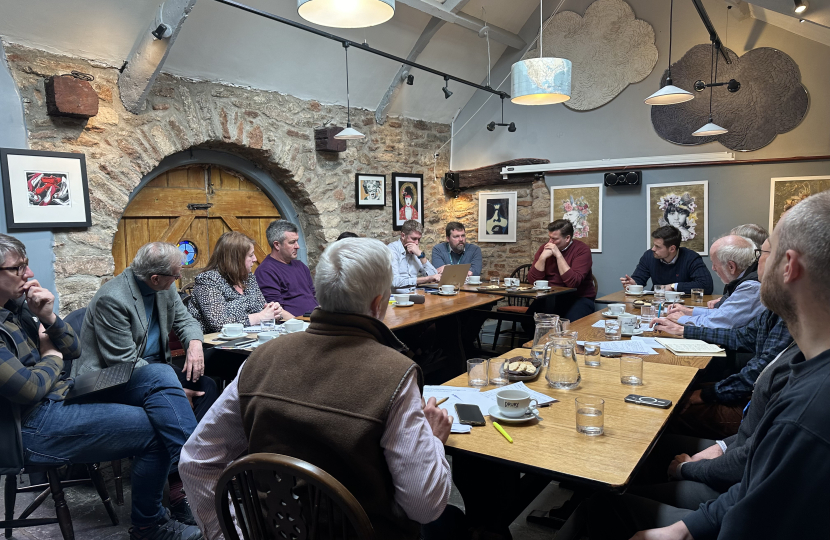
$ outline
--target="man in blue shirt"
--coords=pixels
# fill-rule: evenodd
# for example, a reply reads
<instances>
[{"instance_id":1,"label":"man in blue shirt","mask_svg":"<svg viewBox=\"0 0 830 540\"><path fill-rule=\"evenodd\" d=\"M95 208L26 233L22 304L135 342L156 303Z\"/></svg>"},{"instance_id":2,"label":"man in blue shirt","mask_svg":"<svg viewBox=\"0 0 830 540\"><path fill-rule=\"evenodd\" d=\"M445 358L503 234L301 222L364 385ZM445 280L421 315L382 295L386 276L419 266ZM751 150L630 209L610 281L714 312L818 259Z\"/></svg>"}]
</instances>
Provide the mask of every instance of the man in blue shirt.
<instances>
[{"instance_id":1,"label":"man in blue shirt","mask_svg":"<svg viewBox=\"0 0 830 540\"><path fill-rule=\"evenodd\" d=\"M713 294L713 281L710 273L699 254L680 245L682 237L678 228L668 225L657 229L650 234L653 240L652 248L644 253L632 275L626 275L620 279L623 286L630 285L645 285L650 278L653 285L668 285L673 290L681 292L690 293L692 288L700 288L704 290L704 294Z\"/></svg>"},{"instance_id":2,"label":"man in blue shirt","mask_svg":"<svg viewBox=\"0 0 830 540\"><path fill-rule=\"evenodd\" d=\"M432 250L432 263L440 274L443 270L443 265L470 264L469 276L480 276L482 268L482 255L481 250L477 245L467 243L465 227L461 222L449 222L446 227L446 235L447 241L436 245Z\"/></svg>"}]
</instances>

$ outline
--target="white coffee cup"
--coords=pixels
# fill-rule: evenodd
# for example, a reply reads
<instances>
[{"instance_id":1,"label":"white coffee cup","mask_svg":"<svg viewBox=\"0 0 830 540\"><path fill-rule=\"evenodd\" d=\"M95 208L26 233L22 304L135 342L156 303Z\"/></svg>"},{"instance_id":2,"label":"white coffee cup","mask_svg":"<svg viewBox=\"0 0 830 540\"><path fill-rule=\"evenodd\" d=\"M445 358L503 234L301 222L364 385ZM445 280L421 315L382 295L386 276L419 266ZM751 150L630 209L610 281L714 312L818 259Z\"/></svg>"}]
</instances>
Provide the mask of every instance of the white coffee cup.
<instances>
[{"instance_id":1,"label":"white coffee cup","mask_svg":"<svg viewBox=\"0 0 830 540\"><path fill-rule=\"evenodd\" d=\"M404 303L408 303L410 298L410 294L395 294L394 297L395 302L399 304Z\"/></svg>"},{"instance_id":2,"label":"white coffee cup","mask_svg":"<svg viewBox=\"0 0 830 540\"><path fill-rule=\"evenodd\" d=\"M440 291L445 294L451 294L455 292L455 286L453 285L441 285L440 287Z\"/></svg>"},{"instance_id":3,"label":"white coffee cup","mask_svg":"<svg viewBox=\"0 0 830 540\"><path fill-rule=\"evenodd\" d=\"M624 313L625 313L625 304L618 303L620 304L609 304L608 309L609 307L609 312L614 315L620 315Z\"/></svg>"},{"instance_id":4,"label":"white coffee cup","mask_svg":"<svg viewBox=\"0 0 830 540\"><path fill-rule=\"evenodd\" d=\"M468 278L468 282L471 284L480 284L481 282L481 277L479 276L471 276Z\"/></svg>"},{"instance_id":5,"label":"white coffee cup","mask_svg":"<svg viewBox=\"0 0 830 540\"><path fill-rule=\"evenodd\" d=\"M534 287L537 288L547 288L550 286L549 285L548 281L544 280L538 280L534 282Z\"/></svg>"},{"instance_id":6,"label":"white coffee cup","mask_svg":"<svg viewBox=\"0 0 830 540\"><path fill-rule=\"evenodd\" d=\"M632 314L624 314L617 318L621 324L622 332L630 334L634 333L639 327L641 321L640 317Z\"/></svg>"},{"instance_id":7,"label":"white coffee cup","mask_svg":"<svg viewBox=\"0 0 830 540\"><path fill-rule=\"evenodd\" d=\"M243 324L239 323L229 323L224 325L223 326L222 333L227 336L232 337L237 337L242 336L244 332L244 328Z\"/></svg>"},{"instance_id":8,"label":"white coffee cup","mask_svg":"<svg viewBox=\"0 0 830 540\"><path fill-rule=\"evenodd\" d=\"M645 288L641 285L626 285L625 290L626 293L635 294L641 294Z\"/></svg>"},{"instance_id":9,"label":"white coffee cup","mask_svg":"<svg viewBox=\"0 0 830 540\"><path fill-rule=\"evenodd\" d=\"M672 291L666 291L665 294L665 299L670 302L677 302L681 299L682 295L680 292Z\"/></svg>"},{"instance_id":10,"label":"white coffee cup","mask_svg":"<svg viewBox=\"0 0 830 540\"><path fill-rule=\"evenodd\" d=\"M283 323L284 328L291 333L299 331L303 329L304 323L302 320L296 319L289 319Z\"/></svg>"},{"instance_id":11,"label":"white coffee cup","mask_svg":"<svg viewBox=\"0 0 830 540\"><path fill-rule=\"evenodd\" d=\"M279 336L279 332L273 331L268 331L264 332L260 332L257 336L257 340L260 345L275 338Z\"/></svg>"},{"instance_id":12,"label":"white coffee cup","mask_svg":"<svg viewBox=\"0 0 830 540\"><path fill-rule=\"evenodd\" d=\"M519 282L520 283L518 278L505 278L504 281L505 281L505 285L509 287L515 287L519 286Z\"/></svg>"},{"instance_id":13,"label":"white coffee cup","mask_svg":"<svg viewBox=\"0 0 830 540\"><path fill-rule=\"evenodd\" d=\"M536 406L537 403L535 399L531 399L530 394L522 390L502 390L496 394L496 399L500 414L509 418L519 418L524 416L529 412L534 415L537 415Z\"/></svg>"}]
</instances>

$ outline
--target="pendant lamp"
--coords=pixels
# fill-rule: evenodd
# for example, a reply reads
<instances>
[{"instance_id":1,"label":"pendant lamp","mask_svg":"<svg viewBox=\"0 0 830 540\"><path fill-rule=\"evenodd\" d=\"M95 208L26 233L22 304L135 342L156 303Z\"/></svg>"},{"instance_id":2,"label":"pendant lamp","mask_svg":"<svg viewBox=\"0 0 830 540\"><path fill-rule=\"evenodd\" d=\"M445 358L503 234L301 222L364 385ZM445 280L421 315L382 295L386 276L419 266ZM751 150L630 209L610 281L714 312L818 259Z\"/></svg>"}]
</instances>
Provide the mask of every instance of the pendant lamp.
<instances>
[{"instance_id":1,"label":"pendant lamp","mask_svg":"<svg viewBox=\"0 0 830 540\"><path fill-rule=\"evenodd\" d=\"M328 27L347 28L357 28L373 26L383 23L391 19L395 12L395 0L297 0L298 14L304 19L314 24Z\"/></svg>"},{"instance_id":2,"label":"pendant lamp","mask_svg":"<svg viewBox=\"0 0 830 540\"><path fill-rule=\"evenodd\" d=\"M712 45L712 53L713 57L712 62L713 68L710 69L710 83L709 88L710 92L709 115L708 123L703 126L691 134L699 137L721 135L729 132L728 130L714 123L712 117L712 99L714 87L712 85L716 79L717 75L718 54L715 48L715 44L713 40Z\"/></svg>"},{"instance_id":3,"label":"pendant lamp","mask_svg":"<svg viewBox=\"0 0 830 540\"><path fill-rule=\"evenodd\" d=\"M673 85L671 77L671 53L672 37L673 15L673 0L670 6L670 37L668 61L668 75L664 86L644 100L645 104L652 105L668 105L681 103L694 99L694 94Z\"/></svg>"},{"instance_id":4,"label":"pendant lamp","mask_svg":"<svg viewBox=\"0 0 830 540\"><path fill-rule=\"evenodd\" d=\"M550 57L543 57L543 32L544 28L542 12L542 0L540 0L540 30L538 48L540 57L520 61L513 64L511 72L511 99L512 103L523 105L543 105L561 103L571 98L571 85L572 63L569 59Z\"/></svg>"},{"instance_id":5,"label":"pendant lamp","mask_svg":"<svg viewBox=\"0 0 830 540\"><path fill-rule=\"evenodd\" d=\"M350 111L349 88L348 59L348 44L344 43L343 45L346 52L346 72L347 94L347 127L334 135L334 139L343 140L353 140L365 138L365 135L352 128L350 121Z\"/></svg>"}]
</instances>

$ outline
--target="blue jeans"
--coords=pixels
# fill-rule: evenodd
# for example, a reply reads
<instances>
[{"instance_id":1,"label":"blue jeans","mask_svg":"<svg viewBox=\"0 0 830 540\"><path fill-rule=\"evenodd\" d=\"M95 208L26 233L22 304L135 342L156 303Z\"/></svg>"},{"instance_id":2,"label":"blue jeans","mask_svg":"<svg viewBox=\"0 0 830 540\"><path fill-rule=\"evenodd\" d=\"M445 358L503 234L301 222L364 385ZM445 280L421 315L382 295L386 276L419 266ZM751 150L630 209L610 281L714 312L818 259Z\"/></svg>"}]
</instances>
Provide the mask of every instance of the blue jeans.
<instances>
[{"instance_id":1,"label":"blue jeans","mask_svg":"<svg viewBox=\"0 0 830 540\"><path fill-rule=\"evenodd\" d=\"M178 461L181 448L196 426L195 418L175 373L167 364L152 364L136 369L127 385L71 403L46 401L27 418L22 430L26 464L47 465L67 463L94 463L134 456L131 475L132 487L132 523L136 526L152 525L165 514L162 502L164 485L173 463Z\"/></svg>"}]
</instances>

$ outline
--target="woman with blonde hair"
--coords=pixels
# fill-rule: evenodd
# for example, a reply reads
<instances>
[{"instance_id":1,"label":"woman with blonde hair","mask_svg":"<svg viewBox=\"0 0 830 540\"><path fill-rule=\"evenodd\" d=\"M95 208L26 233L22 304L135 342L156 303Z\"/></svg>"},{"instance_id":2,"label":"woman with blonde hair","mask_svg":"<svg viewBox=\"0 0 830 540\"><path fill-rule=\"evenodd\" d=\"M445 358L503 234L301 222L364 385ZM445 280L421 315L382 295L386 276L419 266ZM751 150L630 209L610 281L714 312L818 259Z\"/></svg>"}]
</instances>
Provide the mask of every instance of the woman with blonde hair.
<instances>
[{"instance_id":1,"label":"woman with blonde hair","mask_svg":"<svg viewBox=\"0 0 830 540\"><path fill-rule=\"evenodd\" d=\"M204 272L196 276L194 290L187 310L200 324L205 333L219 332L224 324L237 323L248 325L257 325L263 320L280 318L282 309L278 303L267 303L251 270L256 258L254 251L254 240L241 233L233 231L223 234L218 240Z\"/></svg>"}]
</instances>

